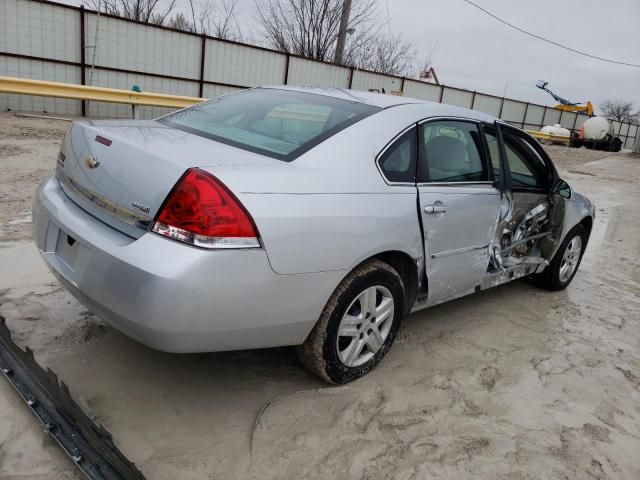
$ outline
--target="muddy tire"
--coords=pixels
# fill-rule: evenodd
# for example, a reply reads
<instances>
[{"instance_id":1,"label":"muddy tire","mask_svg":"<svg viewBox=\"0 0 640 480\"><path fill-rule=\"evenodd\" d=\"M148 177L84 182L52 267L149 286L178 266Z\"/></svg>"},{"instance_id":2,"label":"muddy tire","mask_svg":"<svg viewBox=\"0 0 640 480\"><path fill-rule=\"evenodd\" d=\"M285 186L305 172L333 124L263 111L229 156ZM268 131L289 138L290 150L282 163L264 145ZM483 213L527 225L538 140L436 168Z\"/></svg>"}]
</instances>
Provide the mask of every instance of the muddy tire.
<instances>
[{"instance_id":1,"label":"muddy tire","mask_svg":"<svg viewBox=\"0 0 640 480\"><path fill-rule=\"evenodd\" d=\"M296 349L301 362L312 372L327 382L335 384L344 384L355 380L367 374L380 362L390 348L397 334L405 308L405 293L401 277L390 265L378 260L369 260L356 268L343 280L330 297L317 323L304 343Z\"/></svg>"},{"instance_id":2,"label":"muddy tire","mask_svg":"<svg viewBox=\"0 0 640 480\"><path fill-rule=\"evenodd\" d=\"M541 274L535 276L535 280L538 285L549 290L554 291L562 290L569 285L577 272L587 243L588 237L587 233L583 225L578 225L568 232L549 265Z\"/></svg>"}]
</instances>

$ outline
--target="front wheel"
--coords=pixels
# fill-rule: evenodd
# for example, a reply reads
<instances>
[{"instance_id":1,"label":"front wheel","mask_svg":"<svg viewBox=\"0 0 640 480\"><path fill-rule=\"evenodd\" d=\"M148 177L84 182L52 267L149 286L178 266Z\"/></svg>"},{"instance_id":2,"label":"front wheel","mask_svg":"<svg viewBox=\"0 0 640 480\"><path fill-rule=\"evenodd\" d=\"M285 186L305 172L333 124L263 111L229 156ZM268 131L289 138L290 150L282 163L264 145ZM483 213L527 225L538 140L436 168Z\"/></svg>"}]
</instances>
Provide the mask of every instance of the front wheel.
<instances>
[{"instance_id":1,"label":"front wheel","mask_svg":"<svg viewBox=\"0 0 640 480\"><path fill-rule=\"evenodd\" d=\"M558 249L550 264L537 278L539 284L543 287L553 291L561 290L567 287L575 276L581 261L586 246L587 238L587 233L583 225L578 225L568 232L568 233Z\"/></svg>"},{"instance_id":2,"label":"front wheel","mask_svg":"<svg viewBox=\"0 0 640 480\"><path fill-rule=\"evenodd\" d=\"M392 345L399 327L404 310L404 288L402 280L398 273L386 263L378 260L370 260L354 269L339 285L330 298L320 318L304 344L298 347L298 356L306 367L328 383L344 384L364 376L378 364Z\"/></svg>"}]
</instances>

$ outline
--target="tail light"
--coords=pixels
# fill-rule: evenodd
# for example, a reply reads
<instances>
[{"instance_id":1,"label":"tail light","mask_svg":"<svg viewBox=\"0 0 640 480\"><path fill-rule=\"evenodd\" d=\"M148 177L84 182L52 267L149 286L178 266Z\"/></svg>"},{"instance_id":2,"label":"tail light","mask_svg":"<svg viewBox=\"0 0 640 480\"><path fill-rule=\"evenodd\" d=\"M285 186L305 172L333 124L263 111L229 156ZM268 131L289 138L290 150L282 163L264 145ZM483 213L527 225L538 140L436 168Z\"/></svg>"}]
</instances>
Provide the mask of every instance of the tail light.
<instances>
[{"instance_id":1,"label":"tail light","mask_svg":"<svg viewBox=\"0 0 640 480\"><path fill-rule=\"evenodd\" d=\"M163 204L152 226L152 231L169 238L200 247L213 249L226 248L251 248L260 247L257 230L249 214L234 195L214 176L202 170L193 168L188 170L177 183Z\"/></svg>"}]
</instances>

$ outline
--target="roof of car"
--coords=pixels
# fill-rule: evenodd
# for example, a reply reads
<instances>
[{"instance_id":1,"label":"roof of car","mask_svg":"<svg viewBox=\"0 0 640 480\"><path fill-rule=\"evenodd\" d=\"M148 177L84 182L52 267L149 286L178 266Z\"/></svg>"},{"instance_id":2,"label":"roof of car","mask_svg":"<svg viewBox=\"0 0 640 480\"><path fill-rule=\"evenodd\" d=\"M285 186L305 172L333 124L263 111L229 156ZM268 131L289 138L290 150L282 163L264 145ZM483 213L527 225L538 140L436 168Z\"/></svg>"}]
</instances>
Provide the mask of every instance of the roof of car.
<instances>
[{"instance_id":1,"label":"roof of car","mask_svg":"<svg viewBox=\"0 0 640 480\"><path fill-rule=\"evenodd\" d=\"M385 108L407 104L421 104L433 106L438 115L464 116L470 118L487 121L493 121L495 118L482 112L460 107L422 100L402 95L385 94L373 92L335 88L327 88L300 86L283 85L279 86L265 86L260 88L269 88L321 95L363 103L381 108Z\"/></svg>"}]
</instances>

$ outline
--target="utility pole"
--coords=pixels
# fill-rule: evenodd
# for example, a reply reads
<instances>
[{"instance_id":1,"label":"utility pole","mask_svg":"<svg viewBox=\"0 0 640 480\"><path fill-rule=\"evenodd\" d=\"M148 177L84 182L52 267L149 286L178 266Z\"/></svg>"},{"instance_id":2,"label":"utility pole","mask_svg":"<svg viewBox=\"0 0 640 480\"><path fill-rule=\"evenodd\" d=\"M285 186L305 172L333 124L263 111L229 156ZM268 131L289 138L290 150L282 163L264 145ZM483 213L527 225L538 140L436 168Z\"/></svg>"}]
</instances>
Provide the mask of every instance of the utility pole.
<instances>
[{"instance_id":1,"label":"utility pole","mask_svg":"<svg viewBox=\"0 0 640 480\"><path fill-rule=\"evenodd\" d=\"M341 16L335 54L334 58L334 62L338 64L342 64L343 62L344 51L348 29L352 0L343 0L342 14Z\"/></svg>"}]
</instances>

